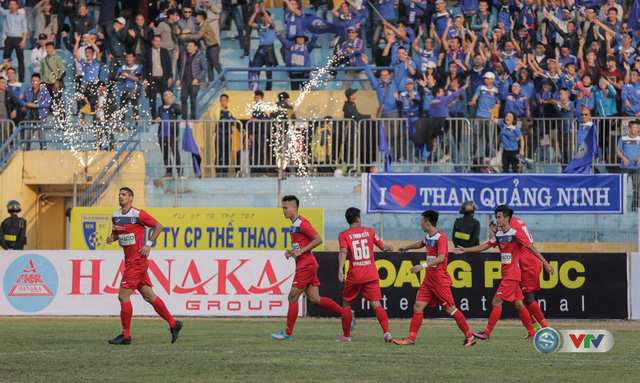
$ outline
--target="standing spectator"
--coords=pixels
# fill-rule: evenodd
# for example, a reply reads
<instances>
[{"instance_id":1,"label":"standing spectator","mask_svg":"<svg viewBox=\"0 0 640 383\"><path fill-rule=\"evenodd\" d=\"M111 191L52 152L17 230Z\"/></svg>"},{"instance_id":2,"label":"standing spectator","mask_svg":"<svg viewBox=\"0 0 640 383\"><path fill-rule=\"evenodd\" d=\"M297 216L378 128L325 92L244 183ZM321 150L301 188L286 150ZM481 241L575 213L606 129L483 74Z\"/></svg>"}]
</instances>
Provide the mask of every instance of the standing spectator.
<instances>
[{"instance_id":1,"label":"standing spectator","mask_svg":"<svg viewBox=\"0 0 640 383\"><path fill-rule=\"evenodd\" d=\"M379 104L379 109L381 113L380 117L385 118L398 118L400 114L395 100L392 95L398 91L395 85L391 79L391 73L387 70L381 70L379 80L374 76L368 63L368 59L366 55L362 55L365 65L365 72L373 89L376 91L377 97Z\"/></svg>"},{"instance_id":2,"label":"standing spectator","mask_svg":"<svg viewBox=\"0 0 640 383\"><path fill-rule=\"evenodd\" d=\"M182 17L178 20L177 25L179 30L181 34L194 34L198 33L200 28L199 24L196 20L196 16L193 7L186 5L182 10ZM187 40L181 37L178 42L179 56L179 61L186 51ZM178 61L178 68L182 68L182 63Z\"/></svg>"},{"instance_id":3,"label":"standing spectator","mask_svg":"<svg viewBox=\"0 0 640 383\"><path fill-rule=\"evenodd\" d=\"M271 123L267 121L270 119L264 109L265 105L263 100L264 96L264 92L257 89L254 93L254 104L252 110L251 120L248 124L248 143L250 152L248 164L258 166L252 170L263 174L268 170L262 166L267 164L268 153L267 148L268 137L270 136L270 131ZM248 175L248 168L246 171Z\"/></svg>"},{"instance_id":4,"label":"standing spectator","mask_svg":"<svg viewBox=\"0 0 640 383\"><path fill-rule=\"evenodd\" d=\"M518 173L518 160L517 155L524 156L524 140L520 128L516 126L517 121L515 115L510 112L505 114L504 120L498 121L497 126L500 130L500 134L503 151L502 156L503 172L508 173L506 172ZM491 116L492 123L495 123L495 117Z\"/></svg>"},{"instance_id":5,"label":"standing spectator","mask_svg":"<svg viewBox=\"0 0 640 383\"><path fill-rule=\"evenodd\" d=\"M86 5L82 4L78 7L78 13L76 17L70 18L71 23L70 32L69 31L70 36L75 36L75 32L80 36L87 34L91 30L97 27L94 19L87 15L87 9ZM72 43L76 43L73 40Z\"/></svg>"},{"instance_id":6,"label":"standing spectator","mask_svg":"<svg viewBox=\"0 0 640 383\"><path fill-rule=\"evenodd\" d=\"M24 50L26 46L28 31L27 19L24 13L18 12L18 0L9 0L9 10L0 7L0 15L4 16L5 20L4 27L4 31L6 35L4 52L3 56L5 60L11 58L14 50L16 51L19 67L18 72L20 81L24 81L25 70L24 55Z\"/></svg>"},{"instance_id":7,"label":"standing spectator","mask_svg":"<svg viewBox=\"0 0 640 383\"><path fill-rule=\"evenodd\" d=\"M88 15L93 18L96 25L96 26L99 25L100 13L100 6L101 0L86 0L87 7L88 11Z\"/></svg>"},{"instance_id":8,"label":"standing spectator","mask_svg":"<svg viewBox=\"0 0 640 383\"><path fill-rule=\"evenodd\" d=\"M228 107L229 101L229 96L226 94L222 94L219 99L220 105L215 108L213 112L213 120L217 121L216 128L215 148L216 158L215 164L216 166L216 173L228 173L228 167L230 163L231 151L231 143L233 127L235 126L235 119Z\"/></svg>"},{"instance_id":9,"label":"standing spectator","mask_svg":"<svg viewBox=\"0 0 640 383\"><path fill-rule=\"evenodd\" d=\"M174 103L174 94L168 90L162 94L163 104L158 110L153 113L158 117L154 118L161 121L158 125L158 139L163 155L164 164L166 168L165 177L172 178L173 174L173 168L170 163L170 156L173 155L178 176L182 176L183 170L181 164L179 141L179 117L182 113L182 109L180 105Z\"/></svg>"},{"instance_id":10,"label":"standing spectator","mask_svg":"<svg viewBox=\"0 0 640 383\"><path fill-rule=\"evenodd\" d=\"M116 106L115 97L107 91L106 85L103 81L99 81L97 85L97 98L95 110L94 124L98 124L102 129L99 130L99 141L102 142L104 133L104 127L114 124L116 119ZM109 133L109 142L113 142L113 133ZM114 143L110 143L109 148L111 151L114 147Z\"/></svg>"},{"instance_id":11,"label":"standing spectator","mask_svg":"<svg viewBox=\"0 0 640 383\"><path fill-rule=\"evenodd\" d=\"M408 76L404 81L404 89L399 92L395 92L393 95L397 102L402 116L407 122L407 131L398 132L401 136L399 145L401 148L400 152L402 159L409 160L409 148L414 146L412 143L413 137L415 132L414 123L419 117L419 110L421 102L419 92L414 89L415 85L413 79Z\"/></svg>"},{"instance_id":12,"label":"standing spectator","mask_svg":"<svg viewBox=\"0 0 640 383\"><path fill-rule=\"evenodd\" d=\"M364 52L364 41L358 37L358 30L354 27L349 27L347 30L347 35L348 39L341 45L340 53L347 61L347 67L363 67L364 63L362 59L362 55ZM367 78L363 70L354 70L352 71L346 71L345 74L342 89L347 89L351 88L354 79L359 79L366 80ZM370 84L366 81L358 81L364 90L371 90Z\"/></svg>"},{"instance_id":13,"label":"standing spectator","mask_svg":"<svg viewBox=\"0 0 640 383\"><path fill-rule=\"evenodd\" d=\"M65 116L62 98L62 91L64 88L64 84L63 80L66 74L66 68L60 56L55 51L53 42L48 42L46 45L47 56L41 60L41 76L38 77L38 84L42 81L46 87L47 91L47 95L50 99L50 105L55 116ZM32 86L34 79L32 76Z\"/></svg>"},{"instance_id":14,"label":"standing spectator","mask_svg":"<svg viewBox=\"0 0 640 383\"><path fill-rule=\"evenodd\" d=\"M84 50L83 55L79 54L79 39L77 39L75 44L73 53L77 64L80 66L81 70L78 74L80 77L79 86L77 90L79 94L84 95L85 101L89 103L91 111L95 111L97 101L98 87L97 85L100 78L100 53L95 44L85 47ZM81 110L82 106L79 101L78 110Z\"/></svg>"},{"instance_id":15,"label":"standing spectator","mask_svg":"<svg viewBox=\"0 0 640 383\"><path fill-rule=\"evenodd\" d=\"M181 105L184 111L183 116L187 119L197 119L196 111L197 101L197 97L200 87L206 80L208 68L206 59L194 41L189 41L187 45L187 50L182 61L184 64L175 85L181 89ZM187 111L187 101L190 100L190 115Z\"/></svg>"},{"instance_id":16,"label":"standing spectator","mask_svg":"<svg viewBox=\"0 0 640 383\"><path fill-rule=\"evenodd\" d=\"M146 91L150 106L152 118L154 119L158 118L156 105L157 95L160 94L164 99L164 94L173 84L173 74L171 70L171 58L169 52L164 48L162 48L162 38L159 34L153 37L152 46L146 53L144 63L144 80L143 85Z\"/></svg>"},{"instance_id":17,"label":"standing spectator","mask_svg":"<svg viewBox=\"0 0 640 383\"><path fill-rule=\"evenodd\" d=\"M58 29L58 16L52 13L52 6L50 0L42 0L36 4L33 11L35 16L35 27L34 31L36 36L43 34L47 35L47 39L54 39Z\"/></svg>"},{"instance_id":18,"label":"standing spectator","mask_svg":"<svg viewBox=\"0 0 640 383\"><path fill-rule=\"evenodd\" d=\"M0 78L0 120L7 120L11 119L17 126L18 110L20 107L19 99L8 88L7 80L4 78ZM3 128L2 137L7 139L13 132L13 130L5 132ZM2 127L8 126L3 123Z\"/></svg>"},{"instance_id":19,"label":"standing spectator","mask_svg":"<svg viewBox=\"0 0 640 383\"><path fill-rule=\"evenodd\" d=\"M583 106L580 111L578 127L576 147L578 150L586 138L590 129L594 129L595 127L597 133L597 128L595 123L592 119L591 111Z\"/></svg>"},{"instance_id":20,"label":"standing spectator","mask_svg":"<svg viewBox=\"0 0 640 383\"><path fill-rule=\"evenodd\" d=\"M31 54L31 62L33 73L40 73L40 68L42 59L47 56L46 45L48 38L44 33L39 36L39 47L32 49Z\"/></svg>"},{"instance_id":21,"label":"standing spectator","mask_svg":"<svg viewBox=\"0 0 640 383\"><path fill-rule=\"evenodd\" d=\"M46 120L49 114L49 110L51 106L51 98L47 89L41 85L40 76L39 74L33 74L31 78L31 83L32 87L26 90L20 101L21 106L26 107L26 120L31 121L38 122ZM28 141L32 138L44 140L44 133L41 129L25 130L26 150L30 150L31 145ZM46 143L40 142L40 149L46 149ZM33 131L36 133L32 135ZM53 49L53 43L51 43Z\"/></svg>"},{"instance_id":22,"label":"standing spectator","mask_svg":"<svg viewBox=\"0 0 640 383\"><path fill-rule=\"evenodd\" d=\"M287 67L291 68L302 67L310 67L311 65L310 53L315 47L318 36L314 34L310 42L306 35L299 35L295 37L295 44L281 35L276 27L275 29L276 35L288 53L286 55ZM289 78L295 81L291 81L291 90L298 90L303 89L306 84L306 81L300 82L294 80L308 80L310 76L310 71L289 71Z\"/></svg>"},{"instance_id":23,"label":"standing spectator","mask_svg":"<svg viewBox=\"0 0 640 383\"><path fill-rule=\"evenodd\" d=\"M492 31L494 23L494 18L492 14L489 10L488 0L480 0L478 4L479 11L475 13L471 20L470 29L474 31L478 37L478 41L482 41L486 40L488 31Z\"/></svg>"},{"instance_id":24,"label":"standing spectator","mask_svg":"<svg viewBox=\"0 0 640 383\"><path fill-rule=\"evenodd\" d=\"M109 43L109 51L110 53L109 58L110 62L109 69L109 81L113 82L116 79L119 69L123 64L124 56L125 52L124 43L127 34L124 29L125 27L126 21L123 17L118 17L113 24L113 31L108 35Z\"/></svg>"},{"instance_id":25,"label":"standing spectator","mask_svg":"<svg viewBox=\"0 0 640 383\"><path fill-rule=\"evenodd\" d=\"M620 165L622 173L630 174L629 175L632 181L633 189L632 211L638 210L640 203L640 138L638 135L640 127L640 120L634 120L629 123L628 134L622 137L618 140L616 154L622 161Z\"/></svg>"},{"instance_id":26,"label":"standing spectator","mask_svg":"<svg viewBox=\"0 0 640 383\"><path fill-rule=\"evenodd\" d=\"M222 0L223 10L220 20L221 25L227 25L227 19L231 17L237 29L238 35L237 37L240 45L240 49L244 51L244 24L242 18L242 5L246 3L246 0Z\"/></svg>"},{"instance_id":27,"label":"standing spectator","mask_svg":"<svg viewBox=\"0 0 640 383\"><path fill-rule=\"evenodd\" d=\"M622 93L623 111L626 116L640 116L640 73L635 69L631 70L627 64L630 80L630 81L623 86Z\"/></svg>"},{"instance_id":28,"label":"standing spectator","mask_svg":"<svg viewBox=\"0 0 640 383\"><path fill-rule=\"evenodd\" d=\"M160 22L155 29L155 34L162 36L162 47L169 52L172 62L172 73L177 73L177 63L179 55L178 37L179 33L177 22L179 17L177 11L172 9L167 12L167 17ZM183 102L181 107L185 108L185 103ZM184 70L184 63L181 69Z\"/></svg>"},{"instance_id":29,"label":"standing spectator","mask_svg":"<svg viewBox=\"0 0 640 383\"><path fill-rule=\"evenodd\" d=\"M349 88L344 92L347 99L343 107L344 118L350 120L354 120L355 124L348 124L352 142L355 142L356 132L356 127L360 121L370 119L377 122L377 117L374 115L366 115L362 114L358 111L356 103L357 93L356 89ZM372 141L372 137L362 132L358 134L360 147L359 154L359 164L367 163L368 158L367 157L371 150Z\"/></svg>"},{"instance_id":30,"label":"standing spectator","mask_svg":"<svg viewBox=\"0 0 640 383\"><path fill-rule=\"evenodd\" d=\"M63 27L65 23L65 19L68 18L71 25L73 26L73 22L76 12L77 0L61 0L58 5L57 9L58 21L58 29L56 35L56 43L55 47L60 50L61 46L60 43L61 41L61 35ZM86 15L86 6L85 8L85 17ZM88 27L87 32L89 29L93 29Z\"/></svg>"},{"instance_id":31,"label":"standing spectator","mask_svg":"<svg viewBox=\"0 0 640 383\"><path fill-rule=\"evenodd\" d=\"M555 106L557 110L557 114L561 120L562 132L563 137L562 144L562 159L563 163L569 163L572 157L572 149L571 145L574 132L574 127L575 103L570 100L570 90L567 88L562 88L559 92L559 100L552 99L552 102Z\"/></svg>"},{"instance_id":32,"label":"standing spectator","mask_svg":"<svg viewBox=\"0 0 640 383\"><path fill-rule=\"evenodd\" d=\"M135 62L135 56L133 52L128 52L125 59L126 63L122 65L118 73L119 78L122 80L122 92L120 100L120 118L124 121L127 104L130 103L132 107L135 121L139 120L139 109L140 87L140 83L142 75L142 67Z\"/></svg>"},{"instance_id":33,"label":"standing spectator","mask_svg":"<svg viewBox=\"0 0 640 383\"><path fill-rule=\"evenodd\" d=\"M274 43L276 39L275 29L275 25L270 17L270 13L264 8L264 2L260 5L256 4L254 12L249 21L249 25L253 28L258 30L259 40L259 46L253 58L253 67L260 67L265 66L268 67L274 67L278 66L278 62L275 53ZM272 81L267 81L265 88L269 92L272 88ZM267 70L266 74L267 80L272 80L272 72Z\"/></svg>"},{"instance_id":34,"label":"standing spectator","mask_svg":"<svg viewBox=\"0 0 640 383\"><path fill-rule=\"evenodd\" d=\"M436 0L435 3L436 12L432 14L431 23L433 29L434 27L438 38L444 41L446 40L445 31L447 25L451 25L453 21L453 14L450 10L446 10L446 4L444 0Z\"/></svg>"},{"instance_id":35,"label":"standing spectator","mask_svg":"<svg viewBox=\"0 0 640 383\"><path fill-rule=\"evenodd\" d=\"M135 18L135 22L130 26L125 44L127 51L134 53L137 63L141 65L144 61L145 53L150 49L154 33L152 28L147 25L145 18L142 14L138 14Z\"/></svg>"},{"instance_id":36,"label":"standing spectator","mask_svg":"<svg viewBox=\"0 0 640 383\"><path fill-rule=\"evenodd\" d=\"M249 56L250 52L251 38L252 30L253 28L248 22L254 10L256 5L259 6L264 2L261 0L246 0L245 4L240 7L242 7L243 19L245 23L244 26L244 32L243 53L240 58L245 58ZM216 38L220 41L217 35Z\"/></svg>"},{"instance_id":37,"label":"standing spectator","mask_svg":"<svg viewBox=\"0 0 640 383\"><path fill-rule=\"evenodd\" d=\"M483 143L484 149L484 158L490 157L492 146L490 141L491 133L489 129L488 119L492 117L490 110L497 106L499 110L500 102L498 98L499 90L494 86L495 76L494 72L486 72L484 75L484 85L477 88L472 99L469 103L470 106L477 106L475 117L482 120L476 121L473 128L473 154L478 155L477 149L479 144Z\"/></svg>"},{"instance_id":38,"label":"standing spectator","mask_svg":"<svg viewBox=\"0 0 640 383\"><path fill-rule=\"evenodd\" d=\"M222 74L222 68L220 64L220 47L215 35L209 24L205 22L207 16L205 12L201 11L196 14L196 21L199 27L198 33L192 34L182 34L180 38L190 40L202 41L206 49L206 55L208 63L208 77L210 82L214 82L214 67L219 74ZM223 83L225 81L224 77L220 79Z\"/></svg>"},{"instance_id":39,"label":"standing spectator","mask_svg":"<svg viewBox=\"0 0 640 383\"><path fill-rule=\"evenodd\" d=\"M100 0L100 6L98 24L101 30L100 32L102 33L104 38L108 41L110 41L110 36L113 32L114 28L114 22L116 18L116 14L118 5L118 0Z\"/></svg>"},{"instance_id":40,"label":"standing spectator","mask_svg":"<svg viewBox=\"0 0 640 383\"><path fill-rule=\"evenodd\" d=\"M207 21L215 33L217 41L221 41L220 32L220 16L222 12L223 7L222 6L221 0L198 0L198 3L195 9L197 11L205 11L207 14Z\"/></svg>"}]
</instances>

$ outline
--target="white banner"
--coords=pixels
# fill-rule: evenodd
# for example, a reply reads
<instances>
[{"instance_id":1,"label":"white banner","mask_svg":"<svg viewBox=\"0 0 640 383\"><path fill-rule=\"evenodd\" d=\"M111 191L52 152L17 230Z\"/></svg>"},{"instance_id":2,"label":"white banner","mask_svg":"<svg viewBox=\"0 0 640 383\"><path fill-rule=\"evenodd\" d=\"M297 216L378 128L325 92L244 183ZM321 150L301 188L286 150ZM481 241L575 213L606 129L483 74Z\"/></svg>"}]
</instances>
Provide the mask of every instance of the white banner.
<instances>
[{"instance_id":1,"label":"white banner","mask_svg":"<svg viewBox=\"0 0 640 383\"><path fill-rule=\"evenodd\" d=\"M288 305L287 297L293 280L295 265L293 260L286 260L282 251L193 251L152 251L149 260L149 273L155 294L163 299L171 313L178 316L286 316ZM0 275L2 279L2 293L0 297L0 315L119 315L120 307L117 296L124 267L123 251L75 251L61 250L57 251L5 251L0 258ZM151 305L145 302L136 291L132 297L134 315L156 315Z\"/></svg>"}]
</instances>

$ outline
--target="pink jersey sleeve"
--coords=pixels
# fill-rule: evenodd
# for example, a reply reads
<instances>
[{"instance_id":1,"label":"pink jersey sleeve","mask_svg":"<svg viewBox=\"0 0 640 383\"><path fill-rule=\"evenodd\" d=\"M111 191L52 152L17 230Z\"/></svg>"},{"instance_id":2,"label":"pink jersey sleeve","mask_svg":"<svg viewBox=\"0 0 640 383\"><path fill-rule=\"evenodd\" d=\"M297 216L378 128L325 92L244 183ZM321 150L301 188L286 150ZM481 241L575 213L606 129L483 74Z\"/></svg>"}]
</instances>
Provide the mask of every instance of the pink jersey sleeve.
<instances>
[{"instance_id":1,"label":"pink jersey sleeve","mask_svg":"<svg viewBox=\"0 0 640 383\"><path fill-rule=\"evenodd\" d=\"M448 255L448 242L446 236L442 234L439 238L438 241L438 255Z\"/></svg>"},{"instance_id":2,"label":"pink jersey sleeve","mask_svg":"<svg viewBox=\"0 0 640 383\"><path fill-rule=\"evenodd\" d=\"M146 211L142 210L140 210L139 218L142 225L149 227L154 227L157 225L158 221L147 213Z\"/></svg>"},{"instance_id":3,"label":"pink jersey sleeve","mask_svg":"<svg viewBox=\"0 0 640 383\"><path fill-rule=\"evenodd\" d=\"M372 236L374 245L378 247L379 248L382 246L383 242L377 235L373 229L370 229L370 233Z\"/></svg>"},{"instance_id":4,"label":"pink jersey sleeve","mask_svg":"<svg viewBox=\"0 0 640 383\"><path fill-rule=\"evenodd\" d=\"M532 243L529 238L525 233L524 230L521 229L516 231L516 239L518 243L525 247Z\"/></svg>"},{"instance_id":5,"label":"pink jersey sleeve","mask_svg":"<svg viewBox=\"0 0 640 383\"><path fill-rule=\"evenodd\" d=\"M494 235L490 240L485 243L494 249L498 244L497 237L496 239L495 233Z\"/></svg>"},{"instance_id":6,"label":"pink jersey sleeve","mask_svg":"<svg viewBox=\"0 0 640 383\"><path fill-rule=\"evenodd\" d=\"M315 237L318 233L317 232L312 226L310 222L305 220L301 222L300 227L301 233L305 235L311 239Z\"/></svg>"},{"instance_id":7,"label":"pink jersey sleeve","mask_svg":"<svg viewBox=\"0 0 640 383\"><path fill-rule=\"evenodd\" d=\"M343 233L345 232L341 232L339 235L339 247L342 248L347 248L348 250L348 245L347 236Z\"/></svg>"}]
</instances>

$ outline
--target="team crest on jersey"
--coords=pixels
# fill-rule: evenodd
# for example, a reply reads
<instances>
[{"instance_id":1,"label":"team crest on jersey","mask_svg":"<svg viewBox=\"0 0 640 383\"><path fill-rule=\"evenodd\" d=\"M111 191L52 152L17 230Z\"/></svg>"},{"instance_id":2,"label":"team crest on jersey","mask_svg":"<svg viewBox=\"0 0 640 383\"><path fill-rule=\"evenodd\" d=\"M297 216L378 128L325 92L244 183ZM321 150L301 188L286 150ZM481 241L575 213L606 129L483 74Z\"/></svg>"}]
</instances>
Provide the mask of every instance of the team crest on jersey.
<instances>
[{"instance_id":1,"label":"team crest on jersey","mask_svg":"<svg viewBox=\"0 0 640 383\"><path fill-rule=\"evenodd\" d=\"M84 238L86 245L89 250L99 250L103 249L106 243L106 239L109 235L111 231L111 216L107 214L93 214L89 215L82 215L82 223Z\"/></svg>"}]
</instances>

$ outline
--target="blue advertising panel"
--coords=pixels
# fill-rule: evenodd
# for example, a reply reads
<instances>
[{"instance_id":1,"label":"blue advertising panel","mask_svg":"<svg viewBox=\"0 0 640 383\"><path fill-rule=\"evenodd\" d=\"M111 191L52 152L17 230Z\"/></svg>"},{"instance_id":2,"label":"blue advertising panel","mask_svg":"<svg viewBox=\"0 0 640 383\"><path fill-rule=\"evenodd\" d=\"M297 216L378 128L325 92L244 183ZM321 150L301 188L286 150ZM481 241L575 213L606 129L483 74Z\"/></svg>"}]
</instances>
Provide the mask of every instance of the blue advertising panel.
<instances>
[{"instance_id":1,"label":"blue advertising panel","mask_svg":"<svg viewBox=\"0 0 640 383\"><path fill-rule=\"evenodd\" d=\"M464 201L473 200L478 207L475 212L491 214L497 206L505 204L520 214L621 214L625 213L626 191L626 176L621 174L467 174L439 174L387 173L385 174L363 174L362 201L365 213L419 213L428 209L434 209L441 213L458 214L460 206Z\"/></svg>"}]
</instances>

